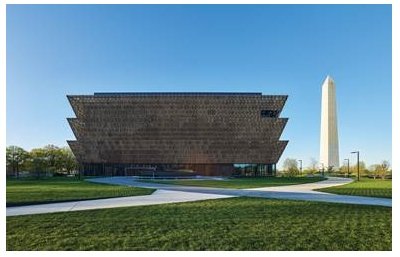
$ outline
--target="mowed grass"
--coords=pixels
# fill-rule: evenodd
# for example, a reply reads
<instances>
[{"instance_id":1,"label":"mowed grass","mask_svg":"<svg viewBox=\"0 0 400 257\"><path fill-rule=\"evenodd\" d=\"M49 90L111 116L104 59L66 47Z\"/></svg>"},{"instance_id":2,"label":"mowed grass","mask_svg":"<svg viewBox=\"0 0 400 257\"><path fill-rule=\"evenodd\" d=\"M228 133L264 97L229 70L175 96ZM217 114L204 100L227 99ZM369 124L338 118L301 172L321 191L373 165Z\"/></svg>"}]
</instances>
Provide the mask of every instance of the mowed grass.
<instances>
[{"instance_id":1,"label":"mowed grass","mask_svg":"<svg viewBox=\"0 0 400 257\"><path fill-rule=\"evenodd\" d=\"M351 183L345 185L326 188L316 190L319 191L326 192L330 193L348 195L367 196L373 197L392 198L392 180L372 179L367 178L363 178L359 181L355 181Z\"/></svg>"},{"instance_id":2,"label":"mowed grass","mask_svg":"<svg viewBox=\"0 0 400 257\"><path fill-rule=\"evenodd\" d=\"M6 202L7 206L15 206L33 204L57 202L79 200L96 199L116 197L143 195L151 194L155 190L151 189L112 185L93 183L80 180L73 178L45 178L43 179L7 179L6 194Z\"/></svg>"},{"instance_id":3,"label":"mowed grass","mask_svg":"<svg viewBox=\"0 0 400 257\"><path fill-rule=\"evenodd\" d=\"M316 182L324 180L324 178L320 177L265 177L263 178L234 178L223 180L205 180L183 179L165 179L143 180L145 182L168 184L188 186L210 187L221 188L232 188L237 189L252 188L265 187L282 186L299 184Z\"/></svg>"},{"instance_id":4,"label":"mowed grass","mask_svg":"<svg viewBox=\"0 0 400 257\"><path fill-rule=\"evenodd\" d=\"M195 202L84 211L11 217L6 217L6 238L7 250L388 250L392 250L392 208L370 206L267 199L242 197L236 198L200 201Z\"/></svg>"}]
</instances>

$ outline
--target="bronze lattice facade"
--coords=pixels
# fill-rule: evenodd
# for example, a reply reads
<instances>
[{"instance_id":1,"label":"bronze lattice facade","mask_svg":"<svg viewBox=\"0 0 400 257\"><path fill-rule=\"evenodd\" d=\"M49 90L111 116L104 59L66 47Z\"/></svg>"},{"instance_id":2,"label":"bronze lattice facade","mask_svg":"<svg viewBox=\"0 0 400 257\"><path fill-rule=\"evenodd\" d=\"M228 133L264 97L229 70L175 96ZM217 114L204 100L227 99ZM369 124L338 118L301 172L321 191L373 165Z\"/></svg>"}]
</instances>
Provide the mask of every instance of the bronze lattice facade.
<instances>
[{"instance_id":1,"label":"bronze lattice facade","mask_svg":"<svg viewBox=\"0 0 400 257\"><path fill-rule=\"evenodd\" d=\"M69 95L68 98L77 118L67 118L77 141L67 141L86 175L143 175L150 174L158 176L179 175L219 175L266 176L275 174L275 166L288 142L279 140L288 119L279 117L287 98L285 95L263 95L259 93L95 93L91 95Z\"/></svg>"}]
</instances>

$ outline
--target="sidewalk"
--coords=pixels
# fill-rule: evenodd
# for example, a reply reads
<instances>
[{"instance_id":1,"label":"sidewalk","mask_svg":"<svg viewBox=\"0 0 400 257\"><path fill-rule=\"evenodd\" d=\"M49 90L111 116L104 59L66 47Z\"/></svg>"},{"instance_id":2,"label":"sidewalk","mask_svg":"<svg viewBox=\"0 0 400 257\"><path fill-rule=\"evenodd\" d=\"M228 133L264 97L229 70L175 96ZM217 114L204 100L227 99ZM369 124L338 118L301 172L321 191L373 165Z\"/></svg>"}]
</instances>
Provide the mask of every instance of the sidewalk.
<instances>
[{"instance_id":1,"label":"sidewalk","mask_svg":"<svg viewBox=\"0 0 400 257\"><path fill-rule=\"evenodd\" d=\"M173 203L225 198L245 196L250 197L257 197L275 199L314 201L336 203L351 204L370 205L392 207L392 199L384 198L339 195L322 192L313 191L313 189L328 187L350 183L353 180L344 178L328 178L328 180L312 183L287 186L270 187L247 189L233 189L219 188L197 187L164 184L150 183L144 183L136 180L130 177L109 177L105 178L98 178L88 179L88 181L103 183L151 188L158 189L151 195L90 200L60 203L34 205L6 208L7 216L13 216L33 214L62 212L97 209L122 207L139 206Z\"/></svg>"},{"instance_id":2,"label":"sidewalk","mask_svg":"<svg viewBox=\"0 0 400 257\"><path fill-rule=\"evenodd\" d=\"M152 195L139 196L123 197L103 199L78 201L70 202L34 205L14 207L6 207L6 216L13 216L33 214L52 213L98 209L122 207L140 206L162 204L195 201L213 199L228 198L234 196L230 196L211 194L181 192L162 190L156 190Z\"/></svg>"},{"instance_id":3,"label":"sidewalk","mask_svg":"<svg viewBox=\"0 0 400 257\"><path fill-rule=\"evenodd\" d=\"M113 184L134 186L173 191L199 193L236 196L258 197L265 198L295 200L313 201L350 204L370 205L390 207L392 206L392 199L387 198L367 197L361 196L339 195L324 192L314 191L312 190L316 189L342 185L352 182L352 179L335 177L330 177L326 180L313 183L301 184L287 186L265 187L261 188L241 189L214 188L206 187L183 186L170 184L144 183L129 177L110 177L106 178L100 178L88 179L88 181Z\"/></svg>"}]
</instances>

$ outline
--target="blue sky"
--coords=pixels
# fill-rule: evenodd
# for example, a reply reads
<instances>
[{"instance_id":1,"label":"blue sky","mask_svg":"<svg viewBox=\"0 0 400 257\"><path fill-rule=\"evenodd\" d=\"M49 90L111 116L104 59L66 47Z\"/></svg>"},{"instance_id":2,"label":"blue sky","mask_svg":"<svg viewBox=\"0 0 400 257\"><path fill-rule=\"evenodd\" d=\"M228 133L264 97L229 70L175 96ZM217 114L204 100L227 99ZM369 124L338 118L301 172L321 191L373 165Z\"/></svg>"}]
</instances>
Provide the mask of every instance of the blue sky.
<instances>
[{"instance_id":1,"label":"blue sky","mask_svg":"<svg viewBox=\"0 0 400 257\"><path fill-rule=\"evenodd\" d=\"M351 150L361 150L361 159L370 164L391 159L391 117L392 113L391 92L392 58L391 5L186 5L114 5L7 5L7 145L18 145L28 149L43 146L47 144L66 145L66 140L75 139L65 118L74 116L65 94L90 94L103 91L174 91L261 92L265 94L288 94L289 98L282 114L290 119L281 138L290 141L279 163L288 157L299 159L307 166L311 157L319 159L320 108L321 85L326 75L331 75L336 82L338 108L340 159L348 158ZM355 162L353 155L350 161Z\"/></svg>"}]
</instances>

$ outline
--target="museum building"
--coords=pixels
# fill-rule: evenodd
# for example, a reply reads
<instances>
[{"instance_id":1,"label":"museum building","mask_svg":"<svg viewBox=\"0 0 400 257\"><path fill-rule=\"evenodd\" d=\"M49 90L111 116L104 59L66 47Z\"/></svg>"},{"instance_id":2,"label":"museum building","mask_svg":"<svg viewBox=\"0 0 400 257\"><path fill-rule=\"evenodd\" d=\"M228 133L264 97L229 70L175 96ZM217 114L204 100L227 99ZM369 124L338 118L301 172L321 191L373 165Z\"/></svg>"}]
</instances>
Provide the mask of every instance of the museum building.
<instances>
[{"instance_id":1,"label":"museum building","mask_svg":"<svg viewBox=\"0 0 400 257\"><path fill-rule=\"evenodd\" d=\"M276 165L288 142L279 139L288 119L279 117L288 95L264 95L259 93L170 93L95 93L91 95L67 95L67 97L77 118L67 118L76 139L68 143L81 167L81 171L84 175L109 176L155 176L159 177L204 175L209 176L274 176L276 172Z\"/></svg>"}]
</instances>

